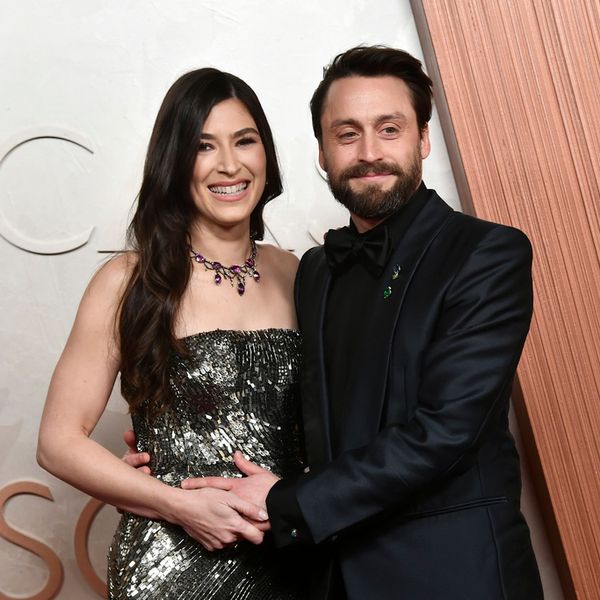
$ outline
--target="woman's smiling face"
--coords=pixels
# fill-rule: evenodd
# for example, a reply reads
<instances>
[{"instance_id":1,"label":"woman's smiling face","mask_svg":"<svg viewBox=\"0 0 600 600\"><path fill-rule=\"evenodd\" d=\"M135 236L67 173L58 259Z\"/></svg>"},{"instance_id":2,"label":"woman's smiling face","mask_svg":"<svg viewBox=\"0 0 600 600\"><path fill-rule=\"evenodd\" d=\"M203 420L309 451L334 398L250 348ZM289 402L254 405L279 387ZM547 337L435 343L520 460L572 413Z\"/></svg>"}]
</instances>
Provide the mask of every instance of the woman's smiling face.
<instances>
[{"instance_id":1,"label":"woman's smiling face","mask_svg":"<svg viewBox=\"0 0 600 600\"><path fill-rule=\"evenodd\" d=\"M250 215L258 203L264 191L266 178L266 157L264 147L255 122L245 105L236 98L230 98L215 105L209 114L203 126L190 186L191 196L204 223L211 222L223 227L233 226L250 219Z\"/></svg>"}]
</instances>

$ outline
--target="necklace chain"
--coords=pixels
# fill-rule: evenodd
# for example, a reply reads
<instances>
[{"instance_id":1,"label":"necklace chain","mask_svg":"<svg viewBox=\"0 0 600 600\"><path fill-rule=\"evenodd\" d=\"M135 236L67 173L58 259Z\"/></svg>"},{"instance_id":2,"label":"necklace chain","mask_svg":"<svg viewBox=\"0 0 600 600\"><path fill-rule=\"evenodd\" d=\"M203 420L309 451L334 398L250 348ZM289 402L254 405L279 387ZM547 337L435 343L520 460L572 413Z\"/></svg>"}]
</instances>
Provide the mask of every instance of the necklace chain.
<instances>
[{"instance_id":1,"label":"necklace chain","mask_svg":"<svg viewBox=\"0 0 600 600\"><path fill-rule=\"evenodd\" d=\"M204 256L190 248L192 255L192 259L204 266L205 270L215 272L214 281L216 285L220 285L224 279L229 281L231 286L235 286L240 297L245 293L246 285L246 277L251 277L254 281L258 283L261 277L260 273L256 270L256 261L257 249L255 241L250 239L251 249L249 257L241 265L235 264L228 267L223 265L217 261L211 261L205 258Z\"/></svg>"}]
</instances>

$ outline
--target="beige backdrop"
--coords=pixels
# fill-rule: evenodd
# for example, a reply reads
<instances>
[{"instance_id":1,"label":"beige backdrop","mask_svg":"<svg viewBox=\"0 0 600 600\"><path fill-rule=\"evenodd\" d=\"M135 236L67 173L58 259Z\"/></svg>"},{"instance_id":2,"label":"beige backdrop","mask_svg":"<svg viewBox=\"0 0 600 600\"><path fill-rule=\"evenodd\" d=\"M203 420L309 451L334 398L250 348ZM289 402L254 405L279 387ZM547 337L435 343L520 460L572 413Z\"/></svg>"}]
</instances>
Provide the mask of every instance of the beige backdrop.
<instances>
[{"instance_id":1,"label":"beige backdrop","mask_svg":"<svg viewBox=\"0 0 600 600\"><path fill-rule=\"evenodd\" d=\"M0 598L83 600L99 597L105 566L105 554L118 517L112 508L101 509L88 498L42 471L35 463L35 437L50 374L65 341L83 288L107 252L121 247L128 213L138 187L145 146L161 98L176 77L193 67L214 65L244 77L259 94L273 127L285 175L286 193L267 210L268 240L300 253L321 239L323 231L346 220L346 214L332 200L316 165L316 145L311 135L308 100L322 73L322 66L337 53L357 43L384 43L423 55L408 0L390 0L376 4L355 0L308 1L224 0L134 0L124 3L101 3L96 0L22 0L18 3L0 2L0 272L0 348ZM425 181L457 209L460 205L436 112L431 125L433 151L425 166ZM532 527L548 600L562 599L536 505L526 479L524 508ZM119 455L123 449L121 434L128 425L126 409L116 393L93 436Z\"/></svg>"}]
</instances>

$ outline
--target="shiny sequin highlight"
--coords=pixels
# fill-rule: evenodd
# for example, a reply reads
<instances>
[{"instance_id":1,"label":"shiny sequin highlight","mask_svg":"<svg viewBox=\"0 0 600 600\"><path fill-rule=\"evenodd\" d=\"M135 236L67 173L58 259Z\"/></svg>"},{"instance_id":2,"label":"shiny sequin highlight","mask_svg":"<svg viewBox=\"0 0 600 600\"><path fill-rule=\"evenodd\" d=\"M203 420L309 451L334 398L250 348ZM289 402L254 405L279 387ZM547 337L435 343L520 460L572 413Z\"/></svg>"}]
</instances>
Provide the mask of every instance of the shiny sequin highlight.
<instances>
[{"instance_id":1,"label":"shiny sequin highlight","mask_svg":"<svg viewBox=\"0 0 600 600\"><path fill-rule=\"evenodd\" d=\"M192 335L184 339L191 356L187 359L175 357L171 366L170 383L176 399L175 407L150 420L143 412L133 419L139 450L149 452L152 458L150 466L154 475L169 485L178 486L184 478L196 476L240 476L231 459L234 450L240 450L253 461L281 476L292 476L302 471L298 384L300 364L300 334L294 330L269 329L256 331L233 331L219 330ZM301 586L302 569L292 563L285 552L275 550L267 542L258 547L243 541L237 547L215 552L208 552L178 527L165 522L151 520L125 513L122 517L109 552L108 576L109 598L113 600L133 599L138 600L297 600L307 597Z\"/></svg>"}]
</instances>

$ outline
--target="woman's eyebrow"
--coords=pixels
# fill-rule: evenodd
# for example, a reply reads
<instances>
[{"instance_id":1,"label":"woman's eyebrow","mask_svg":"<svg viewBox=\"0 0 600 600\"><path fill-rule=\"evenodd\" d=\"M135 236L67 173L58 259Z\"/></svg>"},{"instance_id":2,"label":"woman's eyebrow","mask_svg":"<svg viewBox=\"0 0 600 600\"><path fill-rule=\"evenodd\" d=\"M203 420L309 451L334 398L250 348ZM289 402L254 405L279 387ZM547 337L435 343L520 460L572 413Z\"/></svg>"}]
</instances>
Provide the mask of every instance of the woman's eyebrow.
<instances>
[{"instance_id":1,"label":"woman's eyebrow","mask_svg":"<svg viewBox=\"0 0 600 600\"><path fill-rule=\"evenodd\" d=\"M252 127L248 127L242 129L235 132L231 135L232 138L236 138L241 137L248 134L254 134L259 135L257 130ZM199 136L203 139L207 139L212 140L216 139L216 136L212 134L206 132L202 132Z\"/></svg>"}]
</instances>

